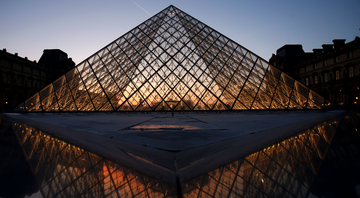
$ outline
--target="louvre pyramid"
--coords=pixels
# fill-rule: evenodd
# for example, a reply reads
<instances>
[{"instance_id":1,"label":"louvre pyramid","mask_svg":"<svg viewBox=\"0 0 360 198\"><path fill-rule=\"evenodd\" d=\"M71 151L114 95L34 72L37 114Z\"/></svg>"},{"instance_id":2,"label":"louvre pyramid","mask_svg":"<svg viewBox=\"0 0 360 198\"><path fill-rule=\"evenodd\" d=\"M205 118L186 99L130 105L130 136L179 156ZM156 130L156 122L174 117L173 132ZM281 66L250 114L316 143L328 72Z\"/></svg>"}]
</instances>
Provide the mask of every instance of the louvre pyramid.
<instances>
[{"instance_id":1,"label":"louvre pyramid","mask_svg":"<svg viewBox=\"0 0 360 198\"><path fill-rule=\"evenodd\" d=\"M324 99L300 83L283 73L255 54L196 19L175 7L171 5L139 25L97 52L79 64L72 70L49 85L17 107L17 111L134 111L233 110L278 109L320 109L324 107Z\"/></svg>"}]
</instances>

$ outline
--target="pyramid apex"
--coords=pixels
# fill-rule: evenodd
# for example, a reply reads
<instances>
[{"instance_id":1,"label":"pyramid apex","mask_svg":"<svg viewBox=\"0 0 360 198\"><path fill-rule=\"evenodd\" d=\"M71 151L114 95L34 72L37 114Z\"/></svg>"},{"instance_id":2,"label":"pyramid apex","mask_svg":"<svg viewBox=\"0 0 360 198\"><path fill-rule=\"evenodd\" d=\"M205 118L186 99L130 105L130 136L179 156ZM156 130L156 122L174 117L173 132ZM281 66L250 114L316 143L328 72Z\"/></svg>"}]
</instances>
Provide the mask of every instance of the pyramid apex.
<instances>
[{"instance_id":1,"label":"pyramid apex","mask_svg":"<svg viewBox=\"0 0 360 198\"><path fill-rule=\"evenodd\" d=\"M177 7L172 4L167 7L168 8L179 9Z\"/></svg>"},{"instance_id":2,"label":"pyramid apex","mask_svg":"<svg viewBox=\"0 0 360 198\"><path fill-rule=\"evenodd\" d=\"M171 4L167 7L166 8L176 7L175 6Z\"/></svg>"}]
</instances>

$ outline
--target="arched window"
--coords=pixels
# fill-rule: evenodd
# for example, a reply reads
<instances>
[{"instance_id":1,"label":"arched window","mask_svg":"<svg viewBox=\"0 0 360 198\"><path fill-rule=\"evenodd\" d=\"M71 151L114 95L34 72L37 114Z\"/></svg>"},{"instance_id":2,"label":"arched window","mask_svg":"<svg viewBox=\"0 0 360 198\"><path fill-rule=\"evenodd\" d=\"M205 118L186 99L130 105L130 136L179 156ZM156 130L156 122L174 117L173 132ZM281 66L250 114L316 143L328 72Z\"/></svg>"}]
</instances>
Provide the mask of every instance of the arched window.
<instances>
[{"instance_id":1,"label":"arched window","mask_svg":"<svg viewBox=\"0 0 360 198\"><path fill-rule=\"evenodd\" d=\"M329 80L328 73L324 73L324 82L328 82Z\"/></svg>"}]
</instances>

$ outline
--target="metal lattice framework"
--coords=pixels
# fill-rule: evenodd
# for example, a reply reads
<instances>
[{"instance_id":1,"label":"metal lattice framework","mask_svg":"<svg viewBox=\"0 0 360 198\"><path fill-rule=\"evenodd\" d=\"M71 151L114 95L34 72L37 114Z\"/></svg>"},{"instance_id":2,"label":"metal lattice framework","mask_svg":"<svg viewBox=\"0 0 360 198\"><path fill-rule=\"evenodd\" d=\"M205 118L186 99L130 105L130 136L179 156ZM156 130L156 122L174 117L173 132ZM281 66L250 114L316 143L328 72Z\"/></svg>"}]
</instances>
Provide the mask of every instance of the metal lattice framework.
<instances>
[{"instance_id":1,"label":"metal lattice framework","mask_svg":"<svg viewBox=\"0 0 360 198\"><path fill-rule=\"evenodd\" d=\"M122 36L82 62L75 68L42 90L19 106L17 111L154 111L185 110L242 110L265 109L322 109L324 104L324 99L300 83L280 71L258 56L201 22L175 7L171 5Z\"/></svg>"}]
</instances>

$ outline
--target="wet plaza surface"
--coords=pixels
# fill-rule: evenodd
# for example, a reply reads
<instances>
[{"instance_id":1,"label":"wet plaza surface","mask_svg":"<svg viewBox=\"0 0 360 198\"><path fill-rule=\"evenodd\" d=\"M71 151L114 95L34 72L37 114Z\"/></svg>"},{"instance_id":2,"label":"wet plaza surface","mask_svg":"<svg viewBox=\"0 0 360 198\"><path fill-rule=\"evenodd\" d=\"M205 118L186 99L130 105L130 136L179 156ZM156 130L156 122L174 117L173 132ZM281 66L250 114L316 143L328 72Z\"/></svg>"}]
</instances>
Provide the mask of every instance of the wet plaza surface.
<instances>
[{"instance_id":1,"label":"wet plaza surface","mask_svg":"<svg viewBox=\"0 0 360 198\"><path fill-rule=\"evenodd\" d=\"M23 197L27 194L33 197L219 197L342 197L358 197L360 193L360 153L359 116L353 112L335 111L324 111L300 112L212 113L176 113L173 118L170 114L119 113L109 114L102 113L60 114L9 114L1 116L1 182L0 197Z\"/></svg>"}]
</instances>

